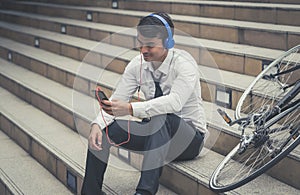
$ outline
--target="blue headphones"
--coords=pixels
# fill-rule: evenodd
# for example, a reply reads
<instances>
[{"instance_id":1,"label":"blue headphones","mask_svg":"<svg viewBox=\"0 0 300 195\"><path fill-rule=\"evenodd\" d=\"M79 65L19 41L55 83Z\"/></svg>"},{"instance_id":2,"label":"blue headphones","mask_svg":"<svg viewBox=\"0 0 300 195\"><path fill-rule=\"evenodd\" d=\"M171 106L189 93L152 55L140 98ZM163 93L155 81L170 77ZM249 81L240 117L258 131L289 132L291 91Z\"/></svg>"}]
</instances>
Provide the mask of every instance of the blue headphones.
<instances>
[{"instance_id":1,"label":"blue headphones","mask_svg":"<svg viewBox=\"0 0 300 195\"><path fill-rule=\"evenodd\" d=\"M175 44L175 42L173 38L171 29L167 21L162 17L156 14L151 14L148 16L152 16L158 18L164 25L166 29L168 34L168 38L165 39L164 43L164 47L168 49L173 48Z\"/></svg>"}]
</instances>

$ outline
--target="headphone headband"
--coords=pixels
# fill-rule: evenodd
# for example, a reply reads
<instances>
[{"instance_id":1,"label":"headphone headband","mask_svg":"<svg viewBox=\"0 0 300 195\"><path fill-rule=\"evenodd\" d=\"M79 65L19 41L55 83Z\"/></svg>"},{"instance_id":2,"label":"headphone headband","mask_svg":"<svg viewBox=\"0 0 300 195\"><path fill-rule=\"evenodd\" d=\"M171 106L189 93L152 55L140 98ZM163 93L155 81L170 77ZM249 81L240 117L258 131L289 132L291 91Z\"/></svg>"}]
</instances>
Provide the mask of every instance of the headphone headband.
<instances>
[{"instance_id":1,"label":"headphone headband","mask_svg":"<svg viewBox=\"0 0 300 195\"><path fill-rule=\"evenodd\" d=\"M166 38L166 40L164 42L164 47L168 49L173 48L175 44L175 42L173 38L171 29L167 21L162 17L156 14L150 14L149 16L155 17L159 19L164 25L166 29L168 34L168 38Z\"/></svg>"}]
</instances>

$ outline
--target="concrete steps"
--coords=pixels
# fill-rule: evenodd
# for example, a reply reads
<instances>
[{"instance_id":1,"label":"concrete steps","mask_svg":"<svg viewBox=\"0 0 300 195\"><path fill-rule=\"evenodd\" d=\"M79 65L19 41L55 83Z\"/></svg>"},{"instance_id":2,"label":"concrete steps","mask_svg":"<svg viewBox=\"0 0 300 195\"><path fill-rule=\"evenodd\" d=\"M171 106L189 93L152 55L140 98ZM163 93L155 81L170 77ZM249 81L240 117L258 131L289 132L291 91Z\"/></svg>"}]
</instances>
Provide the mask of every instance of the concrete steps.
<instances>
[{"instance_id":1,"label":"concrete steps","mask_svg":"<svg viewBox=\"0 0 300 195\"><path fill-rule=\"evenodd\" d=\"M2 65L1 68L1 84L15 94L21 97L25 100L48 114L70 128L81 132L78 133L86 136L89 130L89 122L96 116L95 105L93 102L93 98L79 93L70 88L61 85L25 69L5 61L1 60ZM218 126L215 120L216 112L216 108L207 103L205 108L209 112L213 112L211 106L213 107L214 113L208 114L209 118L209 124L211 132L212 133L217 130L222 130L222 132L217 139L219 139L215 146L214 150L220 150L220 152L226 152L237 143L238 139L236 130L230 129L226 130L222 125ZM299 153L293 153L288 160L291 160L299 164ZM73 106L71 102L74 101L74 94L76 94L75 102L80 102L80 107ZM279 174L281 178L286 172L276 171L274 175ZM295 173L295 177L300 174ZM228 143L232 143L230 147ZM296 167L295 170L299 170ZM290 173L288 173L288 174L290 178ZM296 177L294 181L297 181ZM229 142L225 145L223 144Z\"/></svg>"},{"instance_id":2,"label":"concrete steps","mask_svg":"<svg viewBox=\"0 0 300 195\"><path fill-rule=\"evenodd\" d=\"M107 71L104 74L102 69L98 69L95 67L86 65L85 70L86 70L84 75L78 75L78 69L80 69L81 62L76 60L61 56L36 48L28 46L12 41L4 39L1 39L1 47L5 49L3 53L3 58L7 58L7 52L10 51L13 57L12 61L17 64L25 67L29 69L69 87L74 87L74 80L80 78L81 85L86 87L76 88L76 89L92 96L91 90L95 88L96 83L99 82L108 90L108 94L110 94L118 80L120 74ZM226 88L238 89L239 91L243 91L249 84L253 78L249 76L248 80L244 75L240 75L222 70L222 76L226 82L225 84ZM225 149L222 145L223 141L221 141L214 146L215 150L224 154L229 151L238 140L236 131L236 137L234 138L233 145L229 146ZM70 127L73 128L75 127L72 117L65 118L61 117L66 114L62 114L57 116L52 116L65 123ZM199 65L201 72L209 72L205 75L214 75L209 71L213 72L214 70L210 68L206 69ZM243 85L241 81L238 86L236 82L230 79L239 77L240 76L245 83ZM88 113L79 114L78 112L79 120L85 119ZM55 111L49 111L47 107L41 108L51 114ZM97 80L101 73L104 77L99 81ZM67 109L65 113L72 113L72 109ZM87 127L89 123L85 121L82 125ZM38 35L42 36L42 31L37 31ZM216 128L211 128L219 130L223 128L219 126ZM211 83L216 82L210 77ZM73 44L77 41L69 40ZM214 124L214 122L210 120L209 124ZM56 39L58 40L60 36L56 35ZM48 33L48 38L50 39L50 34ZM29 34L28 29L24 28ZM59 35L64 37L67 35ZM86 131L81 133L86 134ZM206 110L212 110L211 108Z\"/></svg>"},{"instance_id":3,"label":"concrete steps","mask_svg":"<svg viewBox=\"0 0 300 195\"><path fill-rule=\"evenodd\" d=\"M119 0L119 9L131 10L148 11L154 12L163 11L172 14L195 16L203 17L216 18L229 19L236 20L257 22L277 24L288 25L292 25L299 26L300 22L293 19L299 17L300 11L300 7L299 2L295 5L270 3L270 2L261 3L262 1L256 3L252 2L224 1L216 1L174 0L153 0L149 1L145 0L133 0L129 1L123 0Z\"/></svg>"},{"instance_id":4,"label":"concrete steps","mask_svg":"<svg viewBox=\"0 0 300 195\"><path fill-rule=\"evenodd\" d=\"M1 112L1 128L10 136L33 156L60 180L64 183L70 184L76 180L78 189L83 175L86 146L86 140L49 116L13 95L2 88L0 90L1 99L6 99L10 101L6 102L1 102L0 106ZM206 154L193 161L176 163L172 163L164 168L164 170L161 182L175 190L180 194L214 194L208 188L208 180L214 167L218 164L223 157L217 153L209 150ZM125 164L115 164L117 159L112 156L111 163L115 166L110 166L108 170L104 188L108 194L132 194L134 189L134 185L137 179L137 172L133 171L133 168ZM253 192L263 194L277 194L278 190L287 194L296 194L300 191L276 180L266 175L263 175L247 185L236 190L226 193L227 194L248 194ZM157 194L176 194L161 186L161 191ZM271 182L277 188L269 189L263 187ZM67 177L72 178L68 182ZM126 184L120 186L119 183Z\"/></svg>"},{"instance_id":5,"label":"concrete steps","mask_svg":"<svg viewBox=\"0 0 300 195\"><path fill-rule=\"evenodd\" d=\"M88 40L81 38L51 32L8 23L0 22L1 29L0 34L3 36L10 38L28 45L34 45L36 39L39 40L39 49L31 49L35 52L32 52L24 45L8 41L10 40L3 40L1 44L3 49L4 49L2 57L7 59L7 52L13 52L19 57L12 59L17 63L41 74L46 76L47 73L39 68L40 69L31 68L33 62L31 61L34 56L35 63L49 64L49 58L43 58L40 56L52 56L52 53L43 52L44 49L61 55L70 57L77 61L68 62L72 64L76 63L78 68L82 60L87 61L85 55L96 46L99 45L99 42ZM201 80L203 87L210 89L203 92L203 98L207 101L215 102L215 94L218 87L223 86L228 89L230 89L232 99L230 108L234 109L241 94L254 78L255 77L243 74L235 73L231 71L222 70L200 64L199 69L203 75ZM101 46L106 49L92 51L97 57L94 56L90 63L102 67L107 63L106 69L110 70L117 73L122 73L127 63L133 56L138 55L138 52L124 48L105 44ZM71 86L73 85L72 81L67 81L65 76L70 74L63 69L68 68L67 64L58 66L56 62L53 61L51 71L47 76L61 83ZM105 62L114 57L114 53L119 56L110 63ZM73 65L73 70L71 67L72 76L76 77L76 70ZM277 54L278 56L282 53L279 51L270 51L273 55ZM60 56L60 61L64 61L64 58ZM217 70L219 74L219 77L215 75ZM84 92L88 94L91 92L86 90ZM239 77L239 83L235 82ZM89 80L89 75L85 79ZM233 70L232 65L229 69ZM94 83L98 82L95 78ZM123 53L122 55L118 55L118 53ZM256 51L254 47L252 51Z\"/></svg>"},{"instance_id":6,"label":"concrete steps","mask_svg":"<svg viewBox=\"0 0 300 195\"><path fill-rule=\"evenodd\" d=\"M23 182L23 186L17 187L25 194L79 194L84 173L85 159L87 148L87 140L43 112L18 98L1 87L0 92L1 99L9 100L0 104L0 110L1 126L2 130L16 142L15 144L11 139L9 142L7 137L2 141L3 134L0 130L1 148L1 154L8 154L1 158L1 170L8 172L7 174L18 173L22 177L17 177L17 174L13 175L11 179L14 183L18 184ZM136 182L138 181L139 174L137 170L124 163L112 155L111 156L112 165L108 167L107 175L105 179L104 190L109 194L133 194L135 189ZM166 194L175 195L175 193L161 185L159 194ZM36 177L38 175L45 176L45 169L35 161L37 161L44 166L48 171L46 171L52 178L47 180L42 178ZM25 164L19 165L20 169L12 171L13 166L10 165L18 163L21 161ZM26 152L15 152L16 143L18 143ZM24 179L26 179L32 184L24 186ZM30 159L26 151L36 160ZM40 181L39 185L35 181ZM49 174L52 173L56 178ZM123 183L120 187L119 183ZM23 171L28 169L28 172ZM43 180L46 180L43 185ZM10 151L8 153L3 151Z\"/></svg>"},{"instance_id":7,"label":"concrete steps","mask_svg":"<svg viewBox=\"0 0 300 195\"><path fill-rule=\"evenodd\" d=\"M251 2L266 3L273 3L288 4L296 4L300 3L296 0L239 0L236 2ZM234 0L221 0L225 2L230 2ZM208 0L211 1L220 1L218 0ZM198 1L202 1L200 0L195 0Z\"/></svg>"},{"instance_id":8,"label":"concrete steps","mask_svg":"<svg viewBox=\"0 0 300 195\"><path fill-rule=\"evenodd\" d=\"M245 3L250 4L250 5L258 3L259 4L277 4L285 6L290 4L294 5L295 4L299 4L298 0L240 0L236 1L232 0L185 0L187 1L181 0L154 0L153 3L158 2L164 2L164 3L172 1L173 3L174 4L183 3L183 2L187 4L221 4L225 5L228 4L232 4L237 5ZM112 6L112 1L110 0L104 0L100 1L94 0L89 0L85 2L83 2L80 0L33 0L31 1L40 2L45 2L58 4L77 5L85 5L92 6L107 7L111 8ZM118 3L118 8L123 8L123 4L128 0L118 0L119 4ZM156 8L161 9L161 6ZM143 1L141 0L135 0L138 1Z\"/></svg>"},{"instance_id":9,"label":"concrete steps","mask_svg":"<svg viewBox=\"0 0 300 195\"><path fill-rule=\"evenodd\" d=\"M63 84L68 86L73 87L72 80L68 80L63 75L69 75L69 78L76 77L77 72L84 56L79 56L75 54L81 53L85 54L98 43L94 41L90 41L74 37L34 29L22 26L13 25L0 22L0 26L2 26L2 30L0 34L10 37L17 41L12 41L8 39L1 38L0 46L3 50L2 57L7 59L9 51L13 56L12 61L29 69ZM211 67L199 66L199 69L203 75L201 80L204 87L206 86L211 90L209 91L203 92L203 98L208 101L214 102L215 100L214 94L218 86L224 86L232 91L233 96L232 107L233 109L237 103L235 98L240 95L254 78L255 77L222 70L217 70L220 74L218 78L216 75L216 69ZM127 51L126 48L118 47L114 47L116 52L123 50L127 52L118 57L116 64L111 63L105 68L119 75L122 73L125 66L131 57L139 53L135 51ZM30 45L38 35L41 49L35 48L25 45L26 44ZM84 79L87 80L92 80L96 85L98 76L93 74L94 75L91 79L91 75L85 75ZM109 53L111 54L94 51L99 55L100 60L100 56L113 55L112 48ZM57 59L60 61L64 61L67 63L58 63L54 60L50 61L47 56L54 56L49 59ZM83 87L81 91L87 94L91 93L89 87L85 89ZM241 78L239 85L235 84L235 80L231 78ZM37 64L44 64L43 67L35 68ZM50 52L49 51L53 51L62 56L57 57L57 55ZM96 69L100 65L93 67L90 65L91 69ZM86 80L85 85L87 86L91 85ZM8 29L6 33L3 33L4 29ZM67 58L63 56L68 56L75 59ZM116 77L113 82L119 81ZM71 55L70 49L74 49ZM48 73L46 65L49 65ZM18 43L23 41L25 44ZM53 46L56 43L58 47ZM109 86L111 90L113 86ZM74 64L71 66L68 64ZM69 54L67 49L69 49ZM46 51L44 49L50 50Z\"/></svg>"},{"instance_id":10,"label":"concrete steps","mask_svg":"<svg viewBox=\"0 0 300 195\"><path fill-rule=\"evenodd\" d=\"M291 4L293 0L288 1L272 0L259 1L251 0L247 1L245 0L235 1L217 0L213 1L209 0L150 0L118 0L118 9L124 10L128 10L149 11L154 12L163 11L172 14L195 16L214 18L230 19L235 20L249 21L258 22L300 26L299 20L291 19L299 17L299 11L300 9L298 0L294 0L294 4ZM65 1L58 1L52 0L46 2L50 3L72 5L93 6L111 8L112 6L111 1L88 1L84 2L75 0L71 1L63 0ZM42 1L37 1L38 2L44 2Z\"/></svg>"},{"instance_id":11,"label":"concrete steps","mask_svg":"<svg viewBox=\"0 0 300 195\"><path fill-rule=\"evenodd\" d=\"M234 72L255 76L262 70L263 65L268 64L280 55L284 51L251 46L205 39L193 38L185 36L176 35L176 47L184 49L191 53L199 64L214 67L218 66L219 69L227 70ZM66 34L86 39L110 43L114 45L132 49L135 47L135 30L128 28L119 26L100 23L93 23L85 21L45 16L37 14L31 14L13 11L0 10L0 16L2 20L7 22L29 26L35 28L61 33L61 28L66 29ZM58 42L56 34L54 38L43 36L43 33L35 32L37 33L32 34L33 29L19 29L17 33L10 32L18 30L10 24L4 24L2 27L2 35L15 39L20 39L20 32L23 34L30 34L36 38L44 40L40 47L46 49L56 52L60 51L58 43L46 44L45 38L49 43L49 39L55 42ZM215 62L214 64L209 60L206 61L201 54L203 47L208 51L211 57ZM22 42L28 41L25 44L34 45L34 39L24 35L28 39L22 39ZM83 56L75 55L76 59ZM95 41L92 45L97 44Z\"/></svg>"},{"instance_id":12,"label":"concrete steps","mask_svg":"<svg viewBox=\"0 0 300 195\"><path fill-rule=\"evenodd\" d=\"M51 0L46 3L4 1L0 3L0 82L0 98L8 101L0 101L0 128L62 182L65 186L75 185L74 191L79 192L83 178L86 147L86 137L89 131L90 123L96 116L98 107L91 91L98 84L102 85L106 93L110 95L129 60L139 53L134 50L135 32L128 30L128 26L135 26L139 18L147 14L149 10L145 11L110 9L110 0L99 1L89 0L83 4L97 5L102 7L68 6L82 3L82 1L61 1ZM189 16L176 13L177 4L184 10L185 4L204 6L211 10L225 2L205 1L189 2L173 1L173 16L179 27L196 37L191 41L186 36L176 35L177 47L186 49L197 59L201 73L205 76L201 82L210 135L203 153L198 159L188 162L172 163L164 167L161 183L167 187L160 186L159 194L214 194L208 187L208 181L213 170L231 148L237 144L239 139L237 129L226 127L216 115L215 94L220 85L231 91L232 104L228 112L233 116L233 110L241 94L264 64L268 64L290 46L299 42L299 27L294 24L283 25L285 21L278 16L277 21L261 21L259 22L278 23L282 21L281 25L236 21L229 19L217 19L218 16ZM225 194L299 194L300 166L300 147L297 147L290 155L264 175L245 186ZM104 188L108 194L132 194L139 175L135 168L121 161L117 157L128 153L130 163L135 167L140 167L140 157L136 154L113 148L112 162L107 175ZM201 49L200 44L205 45L219 66L220 81L213 76L216 67L201 61ZM262 10L269 8L278 13L286 9L297 16L298 4L291 8L287 5L270 5L262 5ZM219 29L225 35L237 33L235 39L223 39L217 35L207 36L200 29L214 30ZM237 13L238 7L257 9L257 5L232 2L221 8L235 7ZM91 50L105 38L108 44L102 49ZM153 5L161 5L163 10L168 1L152 1ZM271 44L263 42L258 38L270 39ZM83 59L89 53L89 59L85 58L89 64L82 64ZM92 21L87 21L87 14L92 14ZM254 42L250 42L251 36L255 36ZM60 31L65 26L66 32ZM125 1L119 0L121 6ZM102 64L107 65L105 71ZM256 37L258 33L263 37ZM250 10L247 14L254 13ZM119 36L108 36L112 34Z\"/></svg>"},{"instance_id":13,"label":"concrete steps","mask_svg":"<svg viewBox=\"0 0 300 195\"><path fill-rule=\"evenodd\" d=\"M74 194L69 190L50 173L46 170L25 151L12 140L5 134L4 134L0 128L0 162L1 166L0 171L0 194L5 195L15 195L30 194L34 195L43 194L52 194L69 195ZM1 90L1 99L3 98Z\"/></svg>"},{"instance_id":14,"label":"concrete steps","mask_svg":"<svg viewBox=\"0 0 300 195\"><path fill-rule=\"evenodd\" d=\"M254 22L238 21L225 19L209 18L195 16L177 15L171 15L175 23L176 28L194 37L209 39L234 43L244 44L268 48L285 50L299 44L300 27L285 25L278 25ZM87 14L91 14L91 21L96 22L105 23L123 26L131 27L135 26L140 18L145 15L149 14L149 12L125 10L118 10L106 8L71 6L45 3L27 2L8 3L4 6L7 9L20 10L27 12L31 12L38 13L50 16L57 16L87 21Z\"/></svg>"}]
</instances>

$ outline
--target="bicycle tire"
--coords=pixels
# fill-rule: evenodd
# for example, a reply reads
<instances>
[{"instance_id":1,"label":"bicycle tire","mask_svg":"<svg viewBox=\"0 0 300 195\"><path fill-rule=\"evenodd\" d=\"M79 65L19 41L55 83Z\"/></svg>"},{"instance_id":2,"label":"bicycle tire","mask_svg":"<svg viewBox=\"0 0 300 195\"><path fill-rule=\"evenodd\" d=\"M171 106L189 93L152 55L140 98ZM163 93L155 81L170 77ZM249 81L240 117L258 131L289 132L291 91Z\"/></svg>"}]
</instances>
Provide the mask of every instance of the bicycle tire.
<instances>
[{"instance_id":1,"label":"bicycle tire","mask_svg":"<svg viewBox=\"0 0 300 195\"><path fill-rule=\"evenodd\" d=\"M280 56L264 69L253 81L244 92L240 98L236 107L235 112L235 119L239 119L253 113L263 112L263 110L272 107L276 102L279 99L287 93L289 89L283 90L281 85L275 81L280 81L283 86L293 82L300 77L300 68L284 75L279 75L269 80L265 79L271 74L277 71L282 71L286 69L300 66L300 44L287 51Z\"/></svg>"},{"instance_id":2,"label":"bicycle tire","mask_svg":"<svg viewBox=\"0 0 300 195\"><path fill-rule=\"evenodd\" d=\"M210 180L209 185L212 190L216 192L223 192L235 189L249 182L265 172L276 164L290 153L295 148L300 144L300 137L299 133L300 125L299 118L300 120L300 102L292 107L275 116L267 122L265 126L269 131L271 136L264 144L256 148L255 147L249 148L242 154L238 154L239 144L227 155L215 170ZM297 128L294 131L298 133L296 139L291 139L276 156L272 157L276 150L275 149L282 146L287 141L288 137L292 138L290 133L292 128ZM274 151L273 154L269 151L272 147ZM264 156L263 154L264 150L268 152ZM288 124L290 129L285 129ZM286 135L286 138L281 137Z\"/></svg>"}]
</instances>

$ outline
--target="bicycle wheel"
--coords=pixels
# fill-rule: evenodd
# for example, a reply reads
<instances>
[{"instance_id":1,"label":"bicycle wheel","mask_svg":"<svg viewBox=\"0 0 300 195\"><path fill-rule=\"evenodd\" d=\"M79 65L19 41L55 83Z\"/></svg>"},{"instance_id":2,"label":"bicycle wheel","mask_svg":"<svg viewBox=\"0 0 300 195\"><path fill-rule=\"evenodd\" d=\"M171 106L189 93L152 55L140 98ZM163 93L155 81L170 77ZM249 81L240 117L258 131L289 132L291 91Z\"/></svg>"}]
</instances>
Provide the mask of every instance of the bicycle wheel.
<instances>
[{"instance_id":1,"label":"bicycle wheel","mask_svg":"<svg viewBox=\"0 0 300 195\"><path fill-rule=\"evenodd\" d=\"M266 112L274 106L274 104L291 89L286 87L296 82L296 80L300 78L300 44L286 52L277 59L275 60L262 71L249 86L242 95L237 105L235 112L235 118L237 119L242 118L250 114Z\"/></svg>"},{"instance_id":2,"label":"bicycle wheel","mask_svg":"<svg viewBox=\"0 0 300 195\"><path fill-rule=\"evenodd\" d=\"M259 144L255 143L251 143L243 153L239 154L239 144L227 155L214 172L209 183L212 190L219 192L223 192L235 189L243 185L257 177L273 166L290 153L293 149L299 145L300 141L300 103L298 102L297 104L274 117L267 122L264 126L267 130L269 138Z\"/></svg>"}]
</instances>

